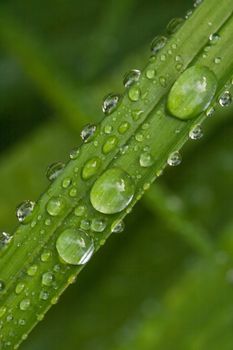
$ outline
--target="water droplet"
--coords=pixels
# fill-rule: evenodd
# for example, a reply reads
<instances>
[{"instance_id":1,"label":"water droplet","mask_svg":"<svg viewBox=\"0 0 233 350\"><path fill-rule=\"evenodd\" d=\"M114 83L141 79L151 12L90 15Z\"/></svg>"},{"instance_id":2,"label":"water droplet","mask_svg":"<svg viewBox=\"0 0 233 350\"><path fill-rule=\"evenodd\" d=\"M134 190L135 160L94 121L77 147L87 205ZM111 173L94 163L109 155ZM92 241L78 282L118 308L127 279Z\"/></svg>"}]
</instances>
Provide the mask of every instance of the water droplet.
<instances>
[{"instance_id":1,"label":"water droplet","mask_svg":"<svg viewBox=\"0 0 233 350\"><path fill-rule=\"evenodd\" d=\"M69 195L72 197L76 197L77 195L77 188L73 188L69 191Z\"/></svg>"},{"instance_id":2,"label":"water droplet","mask_svg":"<svg viewBox=\"0 0 233 350\"><path fill-rule=\"evenodd\" d=\"M102 109L105 115L110 115L117 107L121 99L121 95L117 94L113 94L111 93L105 97L103 102Z\"/></svg>"},{"instance_id":3,"label":"water droplet","mask_svg":"<svg viewBox=\"0 0 233 350\"><path fill-rule=\"evenodd\" d=\"M135 139L139 142L143 142L144 138L143 134L141 132L137 132L135 136Z\"/></svg>"},{"instance_id":4,"label":"water droplet","mask_svg":"<svg viewBox=\"0 0 233 350\"><path fill-rule=\"evenodd\" d=\"M139 161L141 166L144 167L149 167L153 165L153 159L150 153L146 152L143 152L140 156L140 157Z\"/></svg>"},{"instance_id":5,"label":"water droplet","mask_svg":"<svg viewBox=\"0 0 233 350\"><path fill-rule=\"evenodd\" d=\"M79 205L79 206L75 208L74 212L76 216L80 217L84 215L86 211L86 207L83 205Z\"/></svg>"},{"instance_id":6,"label":"water droplet","mask_svg":"<svg viewBox=\"0 0 233 350\"><path fill-rule=\"evenodd\" d=\"M91 223L91 230L95 232L103 232L105 230L106 226L107 225L105 220L103 219L93 219Z\"/></svg>"},{"instance_id":7,"label":"water droplet","mask_svg":"<svg viewBox=\"0 0 233 350\"><path fill-rule=\"evenodd\" d=\"M42 277L42 285L49 286L51 286L54 280L54 276L53 273L49 272L47 272L43 274Z\"/></svg>"},{"instance_id":8,"label":"water droplet","mask_svg":"<svg viewBox=\"0 0 233 350\"><path fill-rule=\"evenodd\" d=\"M189 137L193 140L197 140L201 138L202 138L203 134L203 131L200 125L197 125L195 126L191 129L189 133Z\"/></svg>"},{"instance_id":9,"label":"water droplet","mask_svg":"<svg viewBox=\"0 0 233 350\"><path fill-rule=\"evenodd\" d=\"M167 30L168 34L173 34L178 31L178 30L182 25L184 23L184 19L182 18L175 18L173 19L169 22L167 26Z\"/></svg>"},{"instance_id":10,"label":"water droplet","mask_svg":"<svg viewBox=\"0 0 233 350\"><path fill-rule=\"evenodd\" d=\"M215 108L211 106L206 110L206 116L208 117L212 117L213 116L215 112Z\"/></svg>"},{"instance_id":11,"label":"water droplet","mask_svg":"<svg viewBox=\"0 0 233 350\"><path fill-rule=\"evenodd\" d=\"M134 70L129 71L125 76L123 82L123 86L124 84L125 88L129 88L131 86L136 82L139 80L141 73L141 71L139 70L134 69Z\"/></svg>"},{"instance_id":12,"label":"water droplet","mask_svg":"<svg viewBox=\"0 0 233 350\"><path fill-rule=\"evenodd\" d=\"M94 245L93 241L86 233L82 231L77 229L69 228L62 232L58 238L56 243L56 247L59 255L61 259L65 262L69 264L76 265L82 265L88 262L94 252Z\"/></svg>"},{"instance_id":13,"label":"water droplet","mask_svg":"<svg viewBox=\"0 0 233 350\"><path fill-rule=\"evenodd\" d=\"M62 199L58 197L52 197L48 202L46 208L48 213L52 216L57 216L62 214L64 210L65 206L63 199Z\"/></svg>"},{"instance_id":14,"label":"water droplet","mask_svg":"<svg viewBox=\"0 0 233 350\"><path fill-rule=\"evenodd\" d=\"M1 306L3 307L0 307L0 318L3 317L6 311L7 310L5 306Z\"/></svg>"},{"instance_id":15,"label":"water droplet","mask_svg":"<svg viewBox=\"0 0 233 350\"><path fill-rule=\"evenodd\" d=\"M214 33L210 35L209 39L211 43L211 44L215 44L219 41L220 37L219 34L215 33Z\"/></svg>"},{"instance_id":16,"label":"water droplet","mask_svg":"<svg viewBox=\"0 0 233 350\"><path fill-rule=\"evenodd\" d=\"M129 174L119 168L113 168L104 172L97 180L93 186L90 195L90 199L93 206L96 210L102 213L107 214L112 214L120 212L126 208L133 198L135 190L134 184Z\"/></svg>"},{"instance_id":17,"label":"water droplet","mask_svg":"<svg viewBox=\"0 0 233 350\"><path fill-rule=\"evenodd\" d=\"M51 255L51 252L49 251L44 251L41 255L41 260L42 262L46 262L50 259Z\"/></svg>"},{"instance_id":18,"label":"water droplet","mask_svg":"<svg viewBox=\"0 0 233 350\"><path fill-rule=\"evenodd\" d=\"M224 91L219 98L219 104L223 107L228 107L232 102L232 96L230 92L228 91Z\"/></svg>"},{"instance_id":19,"label":"water droplet","mask_svg":"<svg viewBox=\"0 0 233 350\"><path fill-rule=\"evenodd\" d=\"M89 124L85 126L81 132L80 136L84 143L90 142L92 140L97 129L96 125L92 124Z\"/></svg>"},{"instance_id":20,"label":"water droplet","mask_svg":"<svg viewBox=\"0 0 233 350\"><path fill-rule=\"evenodd\" d=\"M129 89L128 94L129 98L131 101L136 102L140 99L141 93L141 92L140 88L136 86L133 86Z\"/></svg>"},{"instance_id":21,"label":"water droplet","mask_svg":"<svg viewBox=\"0 0 233 350\"><path fill-rule=\"evenodd\" d=\"M101 160L97 157L95 157L87 161L82 170L82 177L84 180L88 180L89 179L96 174L101 165Z\"/></svg>"},{"instance_id":22,"label":"water droplet","mask_svg":"<svg viewBox=\"0 0 233 350\"><path fill-rule=\"evenodd\" d=\"M111 232L114 233L119 233L124 231L125 227L125 225L123 221L117 221L113 223L111 227Z\"/></svg>"},{"instance_id":23,"label":"water droplet","mask_svg":"<svg viewBox=\"0 0 233 350\"><path fill-rule=\"evenodd\" d=\"M80 228L84 230L84 231L88 231L90 228L90 221L88 219L85 219L81 220L80 224Z\"/></svg>"},{"instance_id":24,"label":"water droplet","mask_svg":"<svg viewBox=\"0 0 233 350\"><path fill-rule=\"evenodd\" d=\"M50 181L54 181L63 171L65 166L66 165L61 162L57 162L52 164L48 167L46 174L47 179Z\"/></svg>"},{"instance_id":25,"label":"water droplet","mask_svg":"<svg viewBox=\"0 0 233 350\"><path fill-rule=\"evenodd\" d=\"M167 161L168 165L173 166L177 166L181 163L182 159L180 153L177 151L174 152L169 155L169 156Z\"/></svg>"},{"instance_id":26,"label":"water droplet","mask_svg":"<svg viewBox=\"0 0 233 350\"><path fill-rule=\"evenodd\" d=\"M202 66L193 66L182 73L171 89L168 97L167 104L168 109L171 114L176 117L180 119L185 120L193 118L197 116L208 108L215 94L217 87L217 81L215 76L213 72L206 67Z\"/></svg>"},{"instance_id":27,"label":"water droplet","mask_svg":"<svg viewBox=\"0 0 233 350\"><path fill-rule=\"evenodd\" d=\"M104 144L102 150L104 154L108 154L109 153L116 148L116 147L118 143L118 139L117 137L113 135L113 136L108 137L108 138Z\"/></svg>"},{"instance_id":28,"label":"water droplet","mask_svg":"<svg viewBox=\"0 0 233 350\"><path fill-rule=\"evenodd\" d=\"M215 65L216 64L220 64L222 59L220 58L222 57L215 57L214 60Z\"/></svg>"},{"instance_id":29,"label":"water droplet","mask_svg":"<svg viewBox=\"0 0 233 350\"><path fill-rule=\"evenodd\" d=\"M162 87L166 87L167 85L167 80L164 76L160 76L159 79L160 84Z\"/></svg>"},{"instance_id":30,"label":"water droplet","mask_svg":"<svg viewBox=\"0 0 233 350\"><path fill-rule=\"evenodd\" d=\"M30 266L27 270L27 274L30 276L35 276L36 273L38 269L38 266L37 265L34 265Z\"/></svg>"},{"instance_id":31,"label":"water droplet","mask_svg":"<svg viewBox=\"0 0 233 350\"><path fill-rule=\"evenodd\" d=\"M80 148L75 148L70 151L70 155L69 155L71 160L73 160L77 159L78 156L80 152Z\"/></svg>"},{"instance_id":32,"label":"water droplet","mask_svg":"<svg viewBox=\"0 0 233 350\"><path fill-rule=\"evenodd\" d=\"M20 223L28 223L32 218L32 214L34 210L35 204L36 203L28 200L26 201L25 201L18 206L16 210L16 215Z\"/></svg>"},{"instance_id":33,"label":"water droplet","mask_svg":"<svg viewBox=\"0 0 233 350\"><path fill-rule=\"evenodd\" d=\"M24 326L26 323L27 322L23 319L19 319L18 322L18 323L20 326Z\"/></svg>"},{"instance_id":34,"label":"water droplet","mask_svg":"<svg viewBox=\"0 0 233 350\"><path fill-rule=\"evenodd\" d=\"M39 298L44 301L48 300L49 296L49 293L47 291L43 290L42 290L39 295Z\"/></svg>"},{"instance_id":35,"label":"water droplet","mask_svg":"<svg viewBox=\"0 0 233 350\"><path fill-rule=\"evenodd\" d=\"M156 36L152 42L151 46L151 50L153 54L155 54L165 46L167 42L167 38L164 36Z\"/></svg>"},{"instance_id":36,"label":"water droplet","mask_svg":"<svg viewBox=\"0 0 233 350\"><path fill-rule=\"evenodd\" d=\"M66 189L70 186L72 182L71 178L68 177L66 178L62 181L62 187Z\"/></svg>"},{"instance_id":37,"label":"water droplet","mask_svg":"<svg viewBox=\"0 0 233 350\"><path fill-rule=\"evenodd\" d=\"M132 117L134 121L135 121L139 120L141 116L143 113L143 111L141 110L134 110L132 113Z\"/></svg>"},{"instance_id":38,"label":"water droplet","mask_svg":"<svg viewBox=\"0 0 233 350\"><path fill-rule=\"evenodd\" d=\"M12 236L5 232L0 232L0 249L2 249L6 247L10 242L12 238Z\"/></svg>"},{"instance_id":39,"label":"water droplet","mask_svg":"<svg viewBox=\"0 0 233 350\"><path fill-rule=\"evenodd\" d=\"M121 134L123 134L127 132L130 126L130 125L129 123L125 121L126 122L122 122L118 128L118 132Z\"/></svg>"},{"instance_id":40,"label":"water droplet","mask_svg":"<svg viewBox=\"0 0 233 350\"><path fill-rule=\"evenodd\" d=\"M16 285L15 292L16 294L20 294L24 289L25 287L24 283L20 282Z\"/></svg>"},{"instance_id":41,"label":"water droplet","mask_svg":"<svg viewBox=\"0 0 233 350\"><path fill-rule=\"evenodd\" d=\"M5 289L5 285L4 281L0 280L0 292L1 292Z\"/></svg>"},{"instance_id":42,"label":"water droplet","mask_svg":"<svg viewBox=\"0 0 233 350\"><path fill-rule=\"evenodd\" d=\"M110 125L105 125L104 127L104 131L106 134L110 134L113 130L113 127Z\"/></svg>"},{"instance_id":43,"label":"water droplet","mask_svg":"<svg viewBox=\"0 0 233 350\"><path fill-rule=\"evenodd\" d=\"M22 311L25 311L29 308L30 304L30 299L23 299L20 303L20 305L19 306Z\"/></svg>"},{"instance_id":44,"label":"water droplet","mask_svg":"<svg viewBox=\"0 0 233 350\"><path fill-rule=\"evenodd\" d=\"M156 70L151 68L149 68L145 71L147 72L145 73L147 78L150 80L150 79L154 79L154 78L156 74Z\"/></svg>"}]
</instances>

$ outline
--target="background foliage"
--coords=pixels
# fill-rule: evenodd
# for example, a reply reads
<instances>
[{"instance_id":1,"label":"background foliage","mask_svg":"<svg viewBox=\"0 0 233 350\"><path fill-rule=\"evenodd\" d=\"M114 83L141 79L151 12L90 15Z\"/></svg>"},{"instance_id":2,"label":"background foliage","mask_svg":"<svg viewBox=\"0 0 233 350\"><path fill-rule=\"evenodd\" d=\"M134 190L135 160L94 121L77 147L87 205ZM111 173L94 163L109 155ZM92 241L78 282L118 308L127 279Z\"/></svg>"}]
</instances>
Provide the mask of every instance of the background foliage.
<instances>
[{"instance_id":1,"label":"background foliage","mask_svg":"<svg viewBox=\"0 0 233 350\"><path fill-rule=\"evenodd\" d=\"M233 342L232 326L233 322L232 290L233 286L233 224L231 216L233 176L232 110L228 108L223 112L219 112L205 124L205 134L202 140L186 146L182 165L178 168L168 170L160 181L162 188L153 188L149 197L138 205L131 216L127 220L125 232L111 238L99 254L95 255L79 278L78 283L70 287L61 299L21 347L26 350L48 349L119 350L137 349L186 350L216 349L232 350ZM10 0L1 4L0 10L3 15L0 25L0 192L0 229L11 232L16 224L13 208L25 199L36 199L47 186L47 181L44 175L48 164L58 160L67 160L69 150L78 143L79 130L87 120L99 120L102 114L100 106L102 99L110 90L122 91L122 75L131 68L139 68L149 53L149 45L154 35L162 32L170 19L183 14L191 7L192 2L187 0L144 0L92 1L84 6L82 1ZM199 235L203 238L208 249L203 251L195 241Z\"/></svg>"}]
</instances>

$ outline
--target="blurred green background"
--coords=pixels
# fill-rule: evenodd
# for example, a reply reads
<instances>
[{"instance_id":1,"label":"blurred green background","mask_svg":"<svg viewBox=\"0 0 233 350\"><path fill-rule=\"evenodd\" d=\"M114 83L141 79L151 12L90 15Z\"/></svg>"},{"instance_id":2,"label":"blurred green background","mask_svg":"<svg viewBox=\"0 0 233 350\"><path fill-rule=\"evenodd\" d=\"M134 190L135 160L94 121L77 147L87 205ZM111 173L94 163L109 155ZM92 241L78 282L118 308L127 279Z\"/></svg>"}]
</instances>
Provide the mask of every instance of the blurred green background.
<instances>
[{"instance_id":1,"label":"blurred green background","mask_svg":"<svg viewBox=\"0 0 233 350\"><path fill-rule=\"evenodd\" d=\"M72 285L20 348L27 350L132 350L178 350L233 350L233 221L232 217L233 197L233 137L232 109L228 108L219 112L205 124L203 140L191 142L184 148L183 163L179 168L169 169L127 219L125 233L114 235L82 272L76 284ZM79 144L79 131L86 122L101 120L101 99L110 91L123 91L122 77L127 70L134 68L142 68L149 56L149 45L154 36L164 31L170 19L177 16L183 16L192 5L192 0L94 0L84 3L80 0L7 0L0 3L0 215L0 230L12 232L16 225L15 206L26 199L35 200L47 186L45 171L49 163L56 161L66 161L70 149Z\"/></svg>"}]
</instances>

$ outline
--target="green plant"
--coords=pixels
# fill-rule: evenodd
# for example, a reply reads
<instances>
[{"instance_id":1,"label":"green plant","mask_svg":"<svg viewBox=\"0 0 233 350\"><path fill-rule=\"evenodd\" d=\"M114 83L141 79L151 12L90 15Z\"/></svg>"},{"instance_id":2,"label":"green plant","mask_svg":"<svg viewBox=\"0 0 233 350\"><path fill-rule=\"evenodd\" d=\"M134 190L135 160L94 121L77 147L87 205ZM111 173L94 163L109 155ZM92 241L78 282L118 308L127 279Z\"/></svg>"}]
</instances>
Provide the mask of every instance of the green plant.
<instances>
[{"instance_id":1,"label":"green plant","mask_svg":"<svg viewBox=\"0 0 233 350\"><path fill-rule=\"evenodd\" d=\"M180 162L178 151L189 136L191 129L193 137L200 137L200 125L206 117L206 111L200 115L196 112L193 119L186 121L167 115L167 95L171 87L186 68L190 66L209 66L208 72L201 70L198 76L212 72L210 80L213 89L207 102L214 104L225 91L225 86L232 72L232 48L230 44L232 28L232 4L226 0L220 9L212 0L213 9L210 13L210 1L205 1L168 41L165 47L154 56L143 71L139 80L127 90L119 106L96 127L85 129L83 136L84 142L79 152L73 151L71 161L38 202L32 213L25 219L25 223L19 227L7 249L2 251L1 263L3 267L1 272L2 288L2 303L1 313L3 321L9 310L16 320L25 324L11 335L12 325L5 323L2 329L3 347L9 342L17 345L37 321L41 319L45 312L74 278L81 268L61 263L55 247L58 238L64 230L69 239L73 238L73 233L67 229L80 227L91 236L85 234L83 238L91 253L93 249L93 239L96 250L102 245L112 230L120 230L122 220L167 164L168 159L172 166ZM112 197L112 205L108 207L99 206L101 194L97 190L92 192L91 202L98 211L93 209L89 199L89 193L100 173L116 167L122 171L114 170L108 180L119 178L128 186L128 192L116 203L117 193ZM62 251L65 242L61 241L57 246L63 259L76 264L81 262L68 260L72 252ZM209 44L209 37L218 32L217 43ZM121 97L117 96L112 96L110 107ZM188 39L196 28L192 42ZM188 75L187 83L191 83L192 76ZM89 131L94 136L87 139ZM214 89L217 81L217 91ZM215 100L211 100L214 94Z\"/></svg>"}]
</instances>

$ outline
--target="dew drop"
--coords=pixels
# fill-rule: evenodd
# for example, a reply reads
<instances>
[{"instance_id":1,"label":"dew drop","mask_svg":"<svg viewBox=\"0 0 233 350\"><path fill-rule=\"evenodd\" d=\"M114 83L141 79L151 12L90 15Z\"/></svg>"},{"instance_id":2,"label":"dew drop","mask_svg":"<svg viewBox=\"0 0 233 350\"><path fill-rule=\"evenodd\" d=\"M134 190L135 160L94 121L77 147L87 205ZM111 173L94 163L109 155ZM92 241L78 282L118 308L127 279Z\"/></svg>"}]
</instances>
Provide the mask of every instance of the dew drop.
<instances>
[{"instance_id":1,"label":"dew drop","mask_svg":"<svg viewBox=\"0 0 233 350\"><path fill-rule=\"evenodd\" d=\"M73 160L77 159L78 156L80 152L80 148L75 148L70 151L70 155L69 155L71 160Z\"/></svg>"},{"instance_id":2,"label":"dew drop","mask_svg":"<svg viewBox=\"0 0 233 350\"><path fill-rule=\"evenodd\" d=\"M175 18L173 19L169 22L167 26L167 30L168 34L175 34L173 33L177 32L184 22L184 19L182 18Z\"/></svg>"},{"instance_id":3,"label":"dew drop","mask_svg":"<svg viewBox=\"0 0 233 350\"><path fill-rule=\"evenodd\" d=\"M167 38L164 36L156 36L152 42L151 45L151 50L153 54L155 54L159 51L165 46L167 42Z\"/></svg>"},{"instance_id":4,"label":"dew drop","mask_svg":"<svg viewBox=\"0 0 233 350\"><path fill-rule=\"evenodd\" d=\"M216 64L220 64L222 59L220 58L222 57L215 57L214 60L215 65Z\"/></svg>"},{"instance_id":5,"label":"dew drop","mask_svg":"<svg viewBox=\"0 0 233 350\"><path fill-rule=\"evenodd\" d=\"M167 161L168 165L173 166L177 166L181 163L182 159L180 153L177 151L174 152L169 155L169 156Z\"/></svg>"},{"instance_id":6,"label":"dew drop","mask_svg":"<svg viewBox=\"0 0 233 350\"><path fill-rule=\"evenodd\" d=\"M72 182L71 178L68 177L66 178L62 181L62 186L65 190L66 189L70 186Z\"/></svg>"},{"instance_id":7,"label":"dew drop","mask_svg":"<svg viewBox=\"0 0 233 350\"><path fill-rule=\"evenodd\" d=\"M220 106L225 107L227 107L231 105L232 101L232 96L230 92L228 91L224 91L219 98L219 102Z\"/></svg>"},{"instance_id":8,"label":"dew drop","mask_svg":"<svg viewBox=\"0 0 233 350\"><path fill-rule=\"evenodd\" d=\"M153 165L153 159L150 153L146 152L143 152L140 156L139 162L141 167L149 167Z\"/></svg>"},{"instance_id":9,"label":"dew drop","mask_svg":"<svg viewBox=\"0 0 233 350\"><path fill-rule=\"evenodd\" d=\"M15 292L16 294L20 294L24 289L25 287L24 283L20 282L16 285Z\"/></svg>"},{"instance_id":10,"label":"dew drop","mask_svg":"<svg viewBox=\"0 0 233 350\"><path fill-rule=\"evenodd\" d=\"M118 128L118 132L121 134L125 134L128 130L130 126L130 125L129 123L125 121L126 122L122 122Z\"/></svg>"},{"instance_id":11,"label":"dew drop","mask_svg":"<svg viewBox=\"0 0 233 350\"><path fill-rule=\"evenodd\" d=\"M113 127L110 125L105 125L104 128L104 132L105 134L109 134L113 131Z\"/></svg>"},{"instance_id":12,"label":"dew drop","mask_svg":"<svg viewBox=\"0 0 233 350\"><path fill-rule=\"evenodd\" d=\"M133 198L135 190L135 186L132 179L128 173L119 168L113 168L104 172L96 181L91 190L90 197L91 202L94 208L98 211L105 214L112 214L120 212L126 208Z\"/></svg>"},{"instance_id":13,"label":"dew drop","mask_svg":"<svg viewBox=\"0 0 233 350\"><path fill-rule=\"evenodd\" d=\"M111 232L114 233L119 233L124 231L125 227L125 225L123 221L117 221L113 223L111 227Z\"/></svg>"},{"instance_id":14,"label":"dew drop","mask_svg":"<svg viewBox=\"0 0 233 350\"><path fill-rule=\"evenodd\" d=\"M103 102L102 109L105 115L110 115L117 107L120 102L121 98L121 95L117 94L113 94L111 93L105 97Z\"/></svg>"},{"instance_id":15,"label":"dew drop","mask_svg":"<svg viewBox=\"0 0 233 350\"><path fill-rule=\"evenodd\" d=\"M35 276L36 273L38 269L38 266L36 265L31 265L27 270L27 274L30 276Z\"/></svg>"},{"instance_id":16,"label":"dew drop","mask_svg":"<svg viewBox=\"0 0 233 350\"><path fill-rule=\"evenodd\" d=\"M182 73L171 89L168 97L167 104L168 111L174 116L178 118L183 120L187 120L193 118L197 116L208 108L215 94L217 87L217 81L214 73L204 66L193 66Z\"/></svg>"},{"instance_id":17,"label":"dew drop","mask_svg":"<svg viewBox=\"0 0 233 350\"><path fill-rule=\"evenodd\" d=\"M190 130L189 135L190 139L194 140L198 140L202 138L203 136L203 131L200 125L197 125L195 126Z\"/></svg>"},{"instance_id":18,"label":"dew drop","mask_svg":"<svg viewBox=\"0 0 233 350\"><path fill-rule=\"evenodd\" d=\"M143 142L144 138L143 134L141 132L137 132L135 136L135 139L139 142Z\"/></svg>"},{"instance_id":19,"label":"dew drop","mask_svg":"<svg viewBox=\"0 0 233 350\"><path fill-rule=\"evenodd\" d=\"M139 70L134 69L134 70L129 71L125 76L123 81L123 85L126 87L124 88L128 88L138 81L141 75L141 71Z\"/></svg>"},{"instance_id":20,"label":"dew drop","mask_svg":"<svg viewBox=\"0 0 233 350\"><path fill-rule=\"evenodd\" d=\"M49 293L47 291L43 290L42 290L39 295L39 298L44 301L48 300L49 296Z\"/></svg>"},{"instance_id":21,"label":"dew drop","mask_svg":"<svg viewBox=\"0 0 233 350\"><path fill-rule=\"evenodd\" d=\"M165 77L164 76L160 76L159 78L159 82L162 87L166 87L167 85L167 81Z\"/></svg>"},{"instance_id":22,"label":"dew drop","mask_svg":"<svg viewBox=\"0 0 233 350\"><path fill-rule=\"evenodd\" d=\"M139 120L141 116L143 113L143 111L141 110L134 110L132 113L132 117L134 121L135 121Z\"/></svg>"},{"instance_id":23,"label":"dew drop","mask_svg":"<svg viewBox=\"0 0 233 350\"><path fill-rule=\"evenodd\" d=\"M94 252L94 244L92 239L83 231L77 229L69 228L62 232L58 238L56 243L56 247L59 255L62 260L67 263L73 265L82 265L88 262Z\"/></svg>"},{"instance_id":24,"label":"dew drop","mask_svg":"<svg viewBox=\"0 0 233 350\"><path fill-rule=\"evenodd\" d=\"M82 170L82 176L83 180L87 180L94 176L100 167L101 165L101 161L98 157L94 157L87 161Z\"/></svg>"},{"instance_id":25,"label":"dew drop","mask_svg":"<svg viewBox=\"0 0 233 350\"><path fill-rule=\"evenodd\" d=\"M148 68L146 71L145 76L146 74L146 76L149 80L154 79L154 78L156 74L156 70L151 68Z\"/></svg>"},{"instance_id":26,"label":"dew drop","mask_svg":"<svg viewBox=\"0 0 233 350\"><path fill-rule=\"evenodd\" d=\"M110 135L104 144L102 150L104 154L108 154L109 153L115 149L118 143L118 138L116 136L112 135L111 137Z\"/></svg>"},{"instance_id":27,"label":"dew drop","mask_svg":"<svg viewBox=\"0 0 233 350\"><path fill-rule=\"evenodd\" d=\"M51 255L51 252L49 251L45 251L41 254L41 258L40 256L42 262L46 262L50 259Z\"/></svg>"},{"instance_id":28,"label":"dew drop","mask_svg":"<svg viewBox=\"0 0 233 350\"><path fill-rule=\"evenodd\" d=\"M6 247L10 242L12 238L12 236L5 232L0 232L0 250Z\"/></svg>"},{"instance_id":29,"label":"dew drop","mask_svg":"<svg viewBox=\"0 0 233 350\"><path fill-rule=\"evenodd\" d=\"M30 299L23 299L20 303L19 308L20 306L20 310L25 311L30 307Z\"/></svg>"},{"instance_id":30,"label":"dew drop","mask_svg":"<svg viewBox=\"0 0 233 350\"><path fill-rule=\"evenodd\" d=\"M80 217L84 215L86 211L86 207L83 205L79 205L79 206L75 208L74 213L76 216Z\"/></svg>"},{"instance_id":31,"label":"dew drop","mask_svg":"<svg viewBox=\"0 0 233 350\"><path fill-rule=\"evenodd\" d=\"M80 224L80 228L85 231L88 231L90 228L90 221L88 219L84 219L82 220L81 220Z\"/></svg>"},{"instance_id":32,"label":"dew drop","mask_svg":"<svg viewBox=\"0 0 233 350\"><path fill-rule=\"evenodd\" d=\"M29 222L32 218L32 214L34 210L35 204L36 203L28 200L26 201L25 201L18 206L16 210L16 215L20 223L25 223L25 224Z\"/></svg>"},{"instance_id":33,"label":"dew drop","mask_svg":"<svg viewBox=\"0 0 233 350\"><path fill-rule=\"evenodd\" d=\"M219 34L215 33L214 33L210 35L209 39L211 43L211 44L215 44L219 41L220 37Z\"/></svg>"},{"instance_id":34,"label":"dew drop","mask_svg":"<svg viewBox=\"0 0 233 350\"><path fill-rule=\"evenodd\" d=\"M43 274L42 277L42 285L47 286L51 286L54 280L54 276L53 273L49 272L47 272Z\"/></svg>"},{"instance_id":35,"label":"dew drop","mask_svg":"<svg viewBox=\"0 0 233 350\"><path fill-rule=\"evenodd\" d=\"M49 181L53 181L63 172L65 165L65 164L61 162L57 162L52 164L48 167L48 168L46 172L46 176Z\"/></svg>"},{"instance_id":36,"label":"dew drop","mask_svg":"<svg viewBox=\"0 0 233 350\"><path fill-rule=\"evenodd\" d=\"M81 132L80 136L84 143L90 142L92 140L97 129L96 125L92 124L89 124L85 126Z\"/></svg>"},{"instance_id":37,"label":"dew drop","mask_svg":"<svg viewBox=\"0 0 233 350\"><path fill-rule=\"evenodd\" d=\"M140 99L141 93L141 92L140 88L136 86L132 86L132 88L131 86L128 92L129 99L134 102L136 102Z\"/></svg>"},{"instance_id":38,"label":"dew drop","mask_svg":"<svg viewBox=\"0 0 233 350\"><path fill-rule=\"evenodd\" d=\"M107 224L105 220L103 219L99 219L95 218L97 219L93 219L91 223L91 230L95 232L103 232L105 229Z\"/></svg>"},{"instance_id":39,"label":"dew drop","mask_svg":"<svg viewBox=\"0 0 233 350\"><path fill-rule=\"evenodd\" d=\"M49 215L53 216L57 216L62 214L64 210L65 206L63 199L62 199L58 197L52 197L48 202L46 208Z\"/></svg>"},{"instance_id":40,"label":"dew drop","mask_svg":"<svg viewBox=\"0 0 233 350\"><path fill-rule=\"evenodd\" d=\"M215 108L211 106L206 110L206 116L208 117L212 117L213 116L215 112Z\"/></svg>"},{"instance_id":41,"label":"dew drop","mask_svg":"<svg viewBox=\"0 0 233 350\"><path fill-rule=\"evenodd\" d=\"M77 195L77 188L72 188L69 192L70 197L76 197Z\"/></svg>"}]
</instances>

